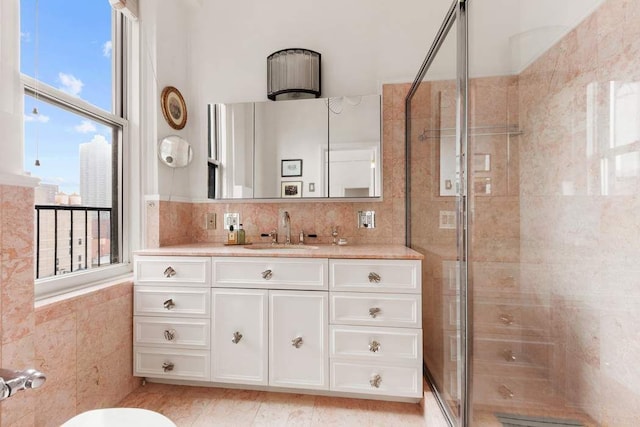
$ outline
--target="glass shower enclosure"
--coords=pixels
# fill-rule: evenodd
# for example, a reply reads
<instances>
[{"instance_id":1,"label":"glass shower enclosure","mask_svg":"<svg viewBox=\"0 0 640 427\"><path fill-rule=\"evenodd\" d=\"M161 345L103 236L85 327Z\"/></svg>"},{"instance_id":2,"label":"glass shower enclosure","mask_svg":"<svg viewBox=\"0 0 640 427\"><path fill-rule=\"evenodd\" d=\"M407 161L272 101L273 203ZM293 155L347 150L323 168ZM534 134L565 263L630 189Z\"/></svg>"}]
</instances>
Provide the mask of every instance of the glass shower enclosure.
<instances>
[{"instance_id":1,"label":"glass shower enclosure","mask_svg":"<svg viewBox=\"0 0 640 427\"><path fill-rule=\"evenodd\" d=\"M428 378L453 426L636 426L640 421L640 175L640 0L458 0L454 1L406 99L407 184L407 245L423 254L423 300L424 360Z\"/></svg>"}]
</instances>

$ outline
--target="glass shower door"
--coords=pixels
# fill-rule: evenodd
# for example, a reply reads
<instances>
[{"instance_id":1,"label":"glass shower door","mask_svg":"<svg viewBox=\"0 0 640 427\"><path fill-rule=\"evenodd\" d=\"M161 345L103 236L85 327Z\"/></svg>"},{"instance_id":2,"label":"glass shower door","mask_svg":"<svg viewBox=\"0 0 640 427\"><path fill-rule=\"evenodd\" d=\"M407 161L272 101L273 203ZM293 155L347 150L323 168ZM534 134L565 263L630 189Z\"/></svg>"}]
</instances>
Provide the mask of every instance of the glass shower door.
<instances>
[{"instance_id":1,"label":"glass shower door","mask_svg":"<svg viewBox=\"0 0 640 427\"><path fill-rule=\"evenodd\" d=\"M458 252L459 229L456 212L459 205L460 188L459 152L456 134L457 106L456 64L457 42L454 4L448 15L418 77L408 94L406 104L406 127L408 182L408 246L424 255L422 274L423 298L422 312L424 340L423 354L428 376L450 418L460 420L462 389L460 298L460 266Z\"/></svg>"},{"instance_id":2,"label":"glass shower door","mask_svg":"<svg viewBox=\"0 0 640 427\"><path fill-rule=\"evenodd\" d=\"M472 404L471 426L542 425L637 426L640 419L640 336L638 329L640 298L638 263L640 256L640 53L639 0L527 1L469 0L468 160L469 184L469 267L468 286L473 303L470 311L473 339L472 376L468 398Z\"/></svg>"}]
</instances>

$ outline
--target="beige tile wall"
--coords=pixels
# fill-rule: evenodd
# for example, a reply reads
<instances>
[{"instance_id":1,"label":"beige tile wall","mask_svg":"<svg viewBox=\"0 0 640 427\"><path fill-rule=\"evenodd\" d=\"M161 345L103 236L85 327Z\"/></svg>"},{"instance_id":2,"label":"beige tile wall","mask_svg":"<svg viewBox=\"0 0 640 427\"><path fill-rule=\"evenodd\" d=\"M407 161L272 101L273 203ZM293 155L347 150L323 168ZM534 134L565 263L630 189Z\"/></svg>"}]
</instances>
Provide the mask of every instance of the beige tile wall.
<instances>
[{"instance_id":1,"label":"beige tile wall","mask_svg":"<svg viewBox=\"0 0 640 427\"><path fill-rule=\"evenodd\" d=\"M638 332L640 297L637 261L640 257L640 177L610 178L603 193L600 163L609 156L611 121L610 82L628 83L625 90L638 100L640 92L640 0L609 0L519 76L521 126L525 131L520 148L521 181L520 186L522 286L532 290L539 301L550 306L550 334L556 346L550 370L554 387L571 405L582 409L601 425L632 426L640 419L640 409L631 402L640 402L639 372L640 336ZM638 125L640 118L621 109L617 119ZM640 139L620 148L629 152L640 151Z\"/></svg>"},{"instance_id":2,"label":"beige tile wall","mask_svg":"<svg viewBox=\"0 0 640 427\"><path fill-rule=\"evenodd\" d=\"M132 375L132 284L128 282L34 310L34 208L33 189L13 186L0 186L0 247L2 255L0 266L0 312L1 320L0 364L4 368L18 369L35 368L47 374L47 381L41 389L25 391L0 403L0 423L3 427L24 426L57 426L77 413L90 409L114 405L137 386L138 382Z\"/></svg>"}]
</instances>

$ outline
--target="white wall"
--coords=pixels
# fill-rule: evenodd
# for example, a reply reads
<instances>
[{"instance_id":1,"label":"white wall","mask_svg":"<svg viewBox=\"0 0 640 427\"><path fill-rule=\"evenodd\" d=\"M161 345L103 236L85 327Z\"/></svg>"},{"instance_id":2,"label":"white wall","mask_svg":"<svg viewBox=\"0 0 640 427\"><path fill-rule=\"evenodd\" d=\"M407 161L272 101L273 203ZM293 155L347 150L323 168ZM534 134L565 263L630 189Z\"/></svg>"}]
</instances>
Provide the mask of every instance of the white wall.
<instances>
[{"instance_id":1,"label":"white wall","mask_svg":"<svg viewBox=\"0 0 640 427\"><path fill-rule=\"evenodd\" d=\"M194 162L189 168L192 183L190 196L195 200L206 199L206 164L204 156L198 155L199 150L206 154L207 127L206 108L207 103L224 103L266 100L266 56L277 50L290 47L304 47L322 53L322 96L373 94L381 93L381 85L386 82L407 82L412 81L450 4L450 0L406 0L402 1L374 0L325 0L321 2L308 0L248 0L239 2L224 0L207 0L200 2L189 2L191 17L187 28L189 53L188 80L190 87L189 114L189 132L192 143L205 146L195 151Z\"/></svg>"},{"instance_id":2,"label":"white wall","mask_svg":"<svg viewBox=\"0 0 640 427\"><path fill-rule=\"evenodd\" d=\"M170 168L160 163L157 153L157 142L168 135L178 135L191 142L190 121L194 106L191 101L189 79L189 30L190 4L179 1L167 1L141 0L140 5L140 21L141 35L140 39L141 63L141 125L143 184L143 192L148 196L166 198L170 196L175 200L188 200L190 183L190 170L193 166L185 168ZM160 105L160 97L162 89L167 86L174 86L181 92L187 104L187 126L181 130L176 130L170 127L163 117ZM192 144L194 151L194 163L198 162L203 163L204 174L201 180L206 183L206 144ZM206 107L202 116L206 119Z\"/></svg>"}]
</instances>

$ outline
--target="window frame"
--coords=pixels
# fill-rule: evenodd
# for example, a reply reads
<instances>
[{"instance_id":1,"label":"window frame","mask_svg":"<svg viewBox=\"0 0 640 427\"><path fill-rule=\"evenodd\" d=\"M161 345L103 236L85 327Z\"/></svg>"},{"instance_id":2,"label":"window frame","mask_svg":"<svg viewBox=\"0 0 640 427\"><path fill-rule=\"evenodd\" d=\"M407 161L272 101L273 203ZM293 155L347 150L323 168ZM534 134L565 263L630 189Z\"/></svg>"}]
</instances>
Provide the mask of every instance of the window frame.
<instances>
[{"instance_id":1,"label":"window frame","mask_svg":"<svg viewBox=\"0 0 640 427\"><path fill-rule=\"evenodd\" d=\"M128 115L128 88L130 68L128 59L131 28L131 23L119 12L112 10L112 113L104 110L84 100L73 96L22 73L21 80L24 95L37 96L38 100L68 111L81 117L96 121L113 129L112 144L117 144L116 151L118 159L113 172L114 182L117 188L113 191L112 208L117 220L112 226L116 227L119 261L114 264L102 267L43 278L35 280L34 287L36 301L100 284L131 273L131 244L129 237L131 204L130 203L130 161L123 155L129 152L130 130Z\"/></svg>"}]
</instances>

